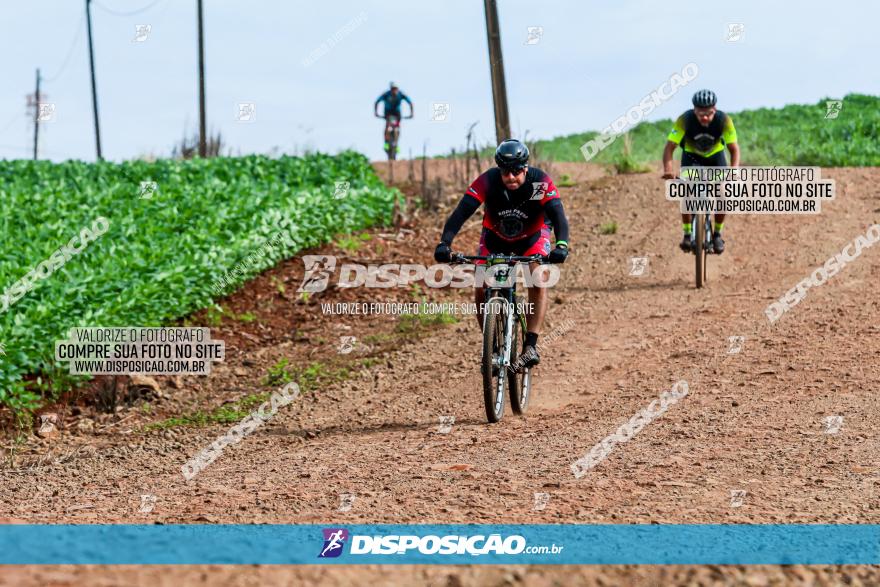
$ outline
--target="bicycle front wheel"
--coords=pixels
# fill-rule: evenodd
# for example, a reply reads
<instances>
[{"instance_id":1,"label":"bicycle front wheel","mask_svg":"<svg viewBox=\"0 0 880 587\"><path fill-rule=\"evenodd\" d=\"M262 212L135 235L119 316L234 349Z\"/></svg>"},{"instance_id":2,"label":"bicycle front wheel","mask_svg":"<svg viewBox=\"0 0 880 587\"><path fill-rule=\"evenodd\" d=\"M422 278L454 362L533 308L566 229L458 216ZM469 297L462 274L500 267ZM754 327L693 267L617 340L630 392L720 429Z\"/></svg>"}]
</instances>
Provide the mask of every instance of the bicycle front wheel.
<instances>
[{"instance_id":1,"label":"bicycle front wheel","mask_svg":"<svg viewBox=\"0 0 880 587\"><path fill-rule=\"evenodd\" d=\"M694 215L695 240L694 244L696 277L696 288L702 288L705 280L705 272L706 254L705 245L706 235L703 215Z\"/></svg>"},{"instance_id":2,"label":"bicycle front wheel","mask_svg":"<svg viewBox=\"0 0 880 587\"><path fill-rule=\"evenodd\" d=\"M504 405L504 389L506 377L506 368L502 365L503 359L505 322L504 301L499 297L493 297L487 303L484 315L483 332L482 371L485 409L487 418L490 423L498 422L503 417Z\"/></svg>"}]
</instances>

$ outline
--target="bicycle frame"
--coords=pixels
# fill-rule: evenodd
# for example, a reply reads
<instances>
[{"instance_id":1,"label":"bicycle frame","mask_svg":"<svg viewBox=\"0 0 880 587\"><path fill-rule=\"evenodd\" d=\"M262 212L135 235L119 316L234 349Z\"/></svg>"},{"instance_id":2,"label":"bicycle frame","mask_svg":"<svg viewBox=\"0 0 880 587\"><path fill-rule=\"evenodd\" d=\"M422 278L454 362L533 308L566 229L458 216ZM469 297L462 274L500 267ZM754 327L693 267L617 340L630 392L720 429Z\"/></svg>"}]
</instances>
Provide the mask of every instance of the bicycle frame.
<instances>
[{"instance_id":1,"label":"bicycle frame","mask_svg":"<svg viewBox=\"0 0 880 587\"><path fill-rule=\"evenodd\" d=\"M526 409L530 392L530 369L512 365L514 346L520 333L525 338L527 327L525 316L517 306L515 268L520 263L543 263L548 261L540 255L524 256L493 254L485 256L467 256L453 253L452 262L486 261L489 266L494 266L493 285L486 287L483 299L482 325L483 341L482 366L484 399L488 422L497 422L502 418L504 410L504 396L505 386L509 378L508 392L511 398L511 405L515 413L522 414ZM522 373L522 382L518 380L518 373Z\"/></svg>"},{"instance_id":2,"label":"bicycle frame","mask_svg":"<svg viewBox=\"0 0 880 587\"><path fill-rule=\"evenodd\" d=\"M522 256L517 256L498 254L492 254L485 256L468 256L460 255L454 260L465 261L474 261L479 260L486 261L487 266L506 264L506 268L496 269L495 281L507 283L509 280L510 285L485 287L484 304L487 305L492 298L501 298L505 303L505 342L499 367L504 367L505 372L510 365L513 336L513 329L518 319L525 320L516 305L516 278L511 273L519 263L545 263L546 259L542 255ZM483 312L483 327L485 323L488 313Z\"/></svg>"}]
</instances>

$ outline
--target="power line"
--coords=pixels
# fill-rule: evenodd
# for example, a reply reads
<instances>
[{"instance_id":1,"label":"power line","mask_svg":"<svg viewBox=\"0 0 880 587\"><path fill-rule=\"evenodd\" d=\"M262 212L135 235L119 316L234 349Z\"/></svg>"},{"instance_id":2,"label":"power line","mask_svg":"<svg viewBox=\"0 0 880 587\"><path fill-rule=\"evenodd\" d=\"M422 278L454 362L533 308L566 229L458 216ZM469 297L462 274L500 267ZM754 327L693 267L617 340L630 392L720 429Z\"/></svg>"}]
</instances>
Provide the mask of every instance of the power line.
<instances>
[{"instance_id":1,"label":"power line","mask_svg":"<svg viewBox=\"0 0 880 587\"><path fill-rule=\"evenodd\" d=\"M16 114L1 128L0 129L0 134L1 134L8 130L16 120L20 120L20 118L21 114Z\"/></svg>"},{"instance_id":2,"label":"power line","mask_svg":"<svg viewBox=\"0 0 880 587\"><path fill-rule=\"evenodd\" d=\"M67 67L73 54L76 45L81 35L85 16L82 16L77 26L75 34L66 56L58 72L53 76L42 80L46 83L50 83L55 81L63 74Z\"/></svg>"},{"instance_id":3,"label":"power line","mask_svg":"<svg viewBox=\"0 0 880 587\"><path fill-rule=\"evenodd\" d=\"M93 4L97 6L106 12L112 15L125 17L134 15L139 14L148 10L157 4L166 0L155 0L143 8L128 12L122 12L111 9L98 2L93 2Z\"/></svg>"}]
</instances>

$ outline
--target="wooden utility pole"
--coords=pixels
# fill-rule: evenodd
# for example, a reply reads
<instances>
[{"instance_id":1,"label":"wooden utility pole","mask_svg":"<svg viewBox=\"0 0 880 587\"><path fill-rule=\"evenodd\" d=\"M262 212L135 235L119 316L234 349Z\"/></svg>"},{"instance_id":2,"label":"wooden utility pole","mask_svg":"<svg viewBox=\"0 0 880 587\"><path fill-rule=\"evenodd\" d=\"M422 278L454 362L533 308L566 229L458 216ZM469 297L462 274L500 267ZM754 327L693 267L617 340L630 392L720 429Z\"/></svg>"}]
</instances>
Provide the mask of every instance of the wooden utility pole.
<instances>
[{"instance_id":1,"label":"wooden utility pole","mask_svg":"<svg viewBox=\"0 0 880 587\"><path fill-rule=\"evenodd\" d=\"M95 69L92 33L91 15L90 6L91 0L86 0L87 31L90 63L94 123L96 143L97 159L102 161L102 154L99 125L98 104L97 99Z\"/></svg>"},{"instance_id":2,"label":"wooden utility pole","mask_svg":"<svg viewBox=\"0 0 880 587\"><path fill-rule=\"evenodd\" d=\"M34 136L33 155L33 159L37 161L38 155L38 137L39 129L40 107L40 85L41 77L39 68L36 69L36 86L34 98Z\"/></svg>"},{"instance_id":3,"label":"wooden utility pole","mask_svg":"<svg viewBox=\"0 0 880 587\"><path fill-rule=\"evenodd\" d=\"M205 78L204 51L203 7L202 0L197 0L198 20L198 48L199 86L199 156L203 158L207 156L206 120Z\"/></svg>"},{"instance_id":4,"label":"wooden utility pole","mask_svg":"<svg viewBox=\"0 0 880 587\"><path fill-rule=\"evenodd\" d=\"M486 20L493 99L497 142L499 143L506 139L511 138L508 107L500 37L500 31L496 0L484 0Z\"/></svg>"}]
</instances>

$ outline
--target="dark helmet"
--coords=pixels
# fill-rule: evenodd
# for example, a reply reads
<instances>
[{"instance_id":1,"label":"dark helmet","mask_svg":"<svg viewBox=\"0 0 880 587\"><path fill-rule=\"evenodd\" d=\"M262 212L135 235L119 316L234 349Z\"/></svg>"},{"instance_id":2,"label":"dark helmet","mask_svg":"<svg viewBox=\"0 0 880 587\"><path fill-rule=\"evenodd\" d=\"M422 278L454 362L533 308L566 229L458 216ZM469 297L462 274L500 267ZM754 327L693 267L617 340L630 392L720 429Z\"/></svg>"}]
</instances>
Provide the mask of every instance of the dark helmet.
<instances>
[{"instance_id":1,"label":"dark helmet","mask_svg":"<svg viewBox=\"0 0 880 587\"><path fill-rule=\"evenodd\" d=\"M495 154L495 161L500 168L514 170L521 169L527 165L529 158L529 150L524 143L515 139L507 139L498 145Z\"/></svg>"},{"instance_id":2,"label":"dark helmet","mask_svg":"<svg viewBox=\"0 0 880 587\"><path fill-rule=\"evenodd\" d=\"M715 106L717 102L717 95L711 90L704 89L695 93L692 99L692 102L695 107L700 107L705 108Z\"/></svg>"}]
</instances>

